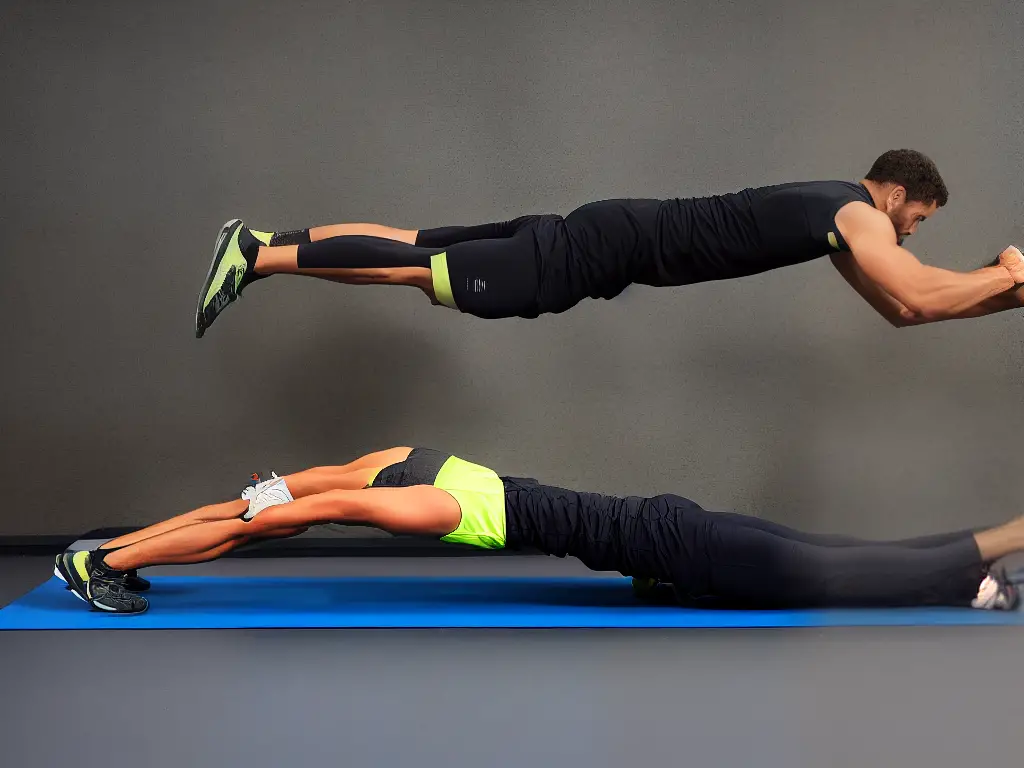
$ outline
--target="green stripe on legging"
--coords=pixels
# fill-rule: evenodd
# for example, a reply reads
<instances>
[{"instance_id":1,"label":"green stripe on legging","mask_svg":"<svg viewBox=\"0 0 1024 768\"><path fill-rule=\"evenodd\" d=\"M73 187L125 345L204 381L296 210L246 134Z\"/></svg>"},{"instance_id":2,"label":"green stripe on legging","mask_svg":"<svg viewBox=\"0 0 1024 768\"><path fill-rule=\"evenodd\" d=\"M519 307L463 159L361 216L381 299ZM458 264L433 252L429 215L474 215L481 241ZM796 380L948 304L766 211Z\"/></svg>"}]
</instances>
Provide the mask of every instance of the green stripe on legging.
<instances>
[{"instance_id":1,"label":"green stripe on legging","mask_svg":"<svg viewBox=\"0 0 1024 768\"><path fill-rule=\"evenodd\" d=\"M446 253L431 255L431 274L434 293L437 300L442 304L453 309L459 309L454 299L449 276Z\"/></svg>"}]
</instances>

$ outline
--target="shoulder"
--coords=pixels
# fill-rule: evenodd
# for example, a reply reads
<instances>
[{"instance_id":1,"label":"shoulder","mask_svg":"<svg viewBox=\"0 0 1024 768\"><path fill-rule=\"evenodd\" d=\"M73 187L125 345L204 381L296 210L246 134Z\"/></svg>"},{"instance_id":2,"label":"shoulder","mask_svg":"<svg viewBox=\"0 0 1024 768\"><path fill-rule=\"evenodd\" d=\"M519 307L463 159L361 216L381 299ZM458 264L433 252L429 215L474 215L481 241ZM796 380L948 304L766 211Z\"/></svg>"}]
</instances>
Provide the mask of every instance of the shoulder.
<instances>
[{"instance_id":1,"label":"shoulder","mask_svg":"<svg viewBox=\"0 0 1024 768\"><path fill-rule=\"evenodd\" d=\"M835 222L844 238L851 244L858 239L865 238L875 239L882 238L896 242L896 232L888 216L873 206L861 201L851 201L840 208L836 213Z\"/></svg>"},{"instance_id":2,"label":"shoulder","mask_svg":"<svg viewBox=\"0 0 1024 768\"><path fill-rule=\"evenodd\" d=\"M888 225L891 229L891 223L884 213L868 203L859 200L855 200L847 203L838 210L836 216L837 222L841 220L859 226L874 228Z\"/></svg>"}]
</instances>

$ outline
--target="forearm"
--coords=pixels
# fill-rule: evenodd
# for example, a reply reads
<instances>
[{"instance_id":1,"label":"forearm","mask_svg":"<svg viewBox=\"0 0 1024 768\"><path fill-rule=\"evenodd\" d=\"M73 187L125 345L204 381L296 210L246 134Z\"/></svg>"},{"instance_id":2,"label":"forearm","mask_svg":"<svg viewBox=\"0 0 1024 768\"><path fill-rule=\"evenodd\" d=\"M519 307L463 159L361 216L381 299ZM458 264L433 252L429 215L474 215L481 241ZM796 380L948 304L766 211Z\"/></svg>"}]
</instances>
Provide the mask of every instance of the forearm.
<instances>
[{"instance_id":1,"label":"forearm","mask_svg":"<svg viewBox=\"0 0 1024 768\"><path fill-rule=\"evenodd\" d=\"M1024 288L1019 287L985 299L956 313L940 319L962 319L978 317L1024 307Z\"/></svg>"},{"instance_id":2,"label":"forearm","mask_svg":"<svg viewBox=\"0 0 1024 768\"><path fill-rule=\"evenodd\" d=\"M983 307L984 303L1012 291L1016 284L1006 269L999 266L987 267L968 273L959 273L948 270L921 265L921 269L914 277L913 284L907 291L909 300L903 302L914 316L929 322L991 313L997 305L1000 309L1006 309L1005 299L992 304L992 308L985 311Z\"/></svg>"},{"instance_id":3,"label":"forearm","mask_svg":"<svg viewBox=\"0 0 1024 768\"><path fill-rule=\"evenodd\" d=\"M190 531L176 539L163 536L109 553L105 557L106 564L117 570L130 570L160 565L193 564L215 560L240 547L259 539L287 538L299 535L306 531L307 527L294 527L274 529L262 529L250 532L251 525L240 536L234 531L221 530L214 532L207 530ZM203 545L211 543L212 547L204 550ZM206 524L196 524L195 529Z\"/></svg>"},{"instance_id":4,"label":"forearm","mask_svg":"<svg viewBox=\"0 0 1024 768\"><path fill-rule=\"evenodd\" d=\"M897 325L914 325L947 321L947 320L976 318L1010 310L1024 308L1024 287L1019 287L982 300L957 312L950 312L936 316L925 317L914 313L904 306L899 314L899 322L893 323Z\"/></svg>"},{"instance_id":5,"label":"forearm","mask_svg":"<svg viewBox=\"0 0 1024 768\"><path fill-rule=\"evenodd\" d=\"M229 502L205 506L149 526L106 542L101 548L110 549L128 546L156 536L162 535L174 530L199 523L217 520L226 520L240 517L248 507L248 502L241 499L237 499Z\"/></svg>"},{"instance_id":6,"label":"forearm","mask_svg":"<svg viewBox=\"0 0 1024 768\"><path fill-rule=\"evenodd\" d=\"M181 527L110 552L104 558L107 565L117 570L129 570L156 565L198 561L197 556L208 551L217 550L234 541L236 547L249 538L248 524L239 519L232 519L197 523Z\"/></svg>"},{"instance_id":7,"label":"forearm","mask_svg":"<svg viewBox=\"0 0 1024 768\"><path fill-rule=\"evenodd\" d=\"M377 460L373 455L340 467L319 467L286 476L289 489L295 499L337 489L358 489L366 486L375 470L367 466L367 458L372 463ZM109 549L127 546L187 526L199 523L239 518L248 509L248 502L240 498L224 503L205 506L114 539L104 544L102 548Z\"/></svg>"}]
</instances>

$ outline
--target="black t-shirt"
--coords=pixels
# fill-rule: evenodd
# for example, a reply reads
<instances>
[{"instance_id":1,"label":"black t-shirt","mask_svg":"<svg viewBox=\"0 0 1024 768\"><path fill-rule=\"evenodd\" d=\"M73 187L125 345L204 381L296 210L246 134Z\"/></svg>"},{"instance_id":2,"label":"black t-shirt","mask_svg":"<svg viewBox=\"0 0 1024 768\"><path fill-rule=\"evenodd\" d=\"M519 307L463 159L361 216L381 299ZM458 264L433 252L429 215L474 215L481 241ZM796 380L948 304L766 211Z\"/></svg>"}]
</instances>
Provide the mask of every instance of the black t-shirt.
<instances>
[{"instance_id":1,"label":"black t-shirt","mask_svg":"<svg viewBox=\"0 0 1024 768\"><path fill-rule=\"evenodd\" d=\"M734 193L698 198L663 200L657 211L655 246L633 282L657 286L679 285L747 276L812 260L828 254L849 250L835 223L836 213L849 202L859 201L874 206L870 193L862 184L840 181L811 181L752 188Z\"/></svg>"}]
</instances>

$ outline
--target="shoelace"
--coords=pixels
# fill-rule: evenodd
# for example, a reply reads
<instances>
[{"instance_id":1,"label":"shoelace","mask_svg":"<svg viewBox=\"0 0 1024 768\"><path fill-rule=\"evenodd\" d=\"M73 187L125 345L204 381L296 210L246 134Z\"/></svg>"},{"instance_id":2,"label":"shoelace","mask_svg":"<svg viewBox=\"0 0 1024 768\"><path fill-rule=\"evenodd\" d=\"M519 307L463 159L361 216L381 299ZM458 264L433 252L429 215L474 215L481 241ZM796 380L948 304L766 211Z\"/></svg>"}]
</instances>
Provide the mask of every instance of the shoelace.
<instances>
[{"instance_id":1,"label":"shoelace","mask_svg":"<svg viewBox=\"0 0 1024 768\"><path fill-rule=\"evenodd\" d=\"M124 587L122 580L106 579L101 577L95 579L96 586L100 588L100 596L104 598L111 599L131 604L135 602L135 596Z\"/></svg>"},{"instance_id":2,"label":"shoelace","mask_svg":"<svg viewBox=\"0 0 1024 768\"><path fill-rule=\"evenodd\" d=\"M271 472L271 477L269 480L260 482L257 474L253 474L254 485L248 486L244 489L241 495L241 499L252 502L259 493L279 478L276 472ZM264 485L264 489L259 487Z\"/></svg>"}]
</instances>

